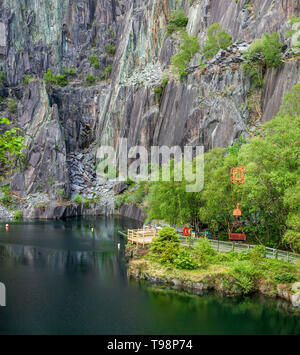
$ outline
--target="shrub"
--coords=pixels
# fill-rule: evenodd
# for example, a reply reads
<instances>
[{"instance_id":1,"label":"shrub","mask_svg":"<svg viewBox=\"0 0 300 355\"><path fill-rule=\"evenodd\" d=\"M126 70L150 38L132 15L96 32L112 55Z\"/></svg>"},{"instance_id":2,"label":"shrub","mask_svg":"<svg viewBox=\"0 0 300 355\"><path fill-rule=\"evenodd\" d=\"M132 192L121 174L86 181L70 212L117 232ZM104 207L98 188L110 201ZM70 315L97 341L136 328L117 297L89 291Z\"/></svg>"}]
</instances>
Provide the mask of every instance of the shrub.
<instances>
[{"instance_id":1,"label":"shrub","mask_svg":"<svg viewBox=\"0 0 300 355\"><path fill-rule=\"evenodd\" d=\"M215 256L217 253L213 248L207 238L199 238L195 243L195 249L199 255L202 255Z\"/></svg>"},{"instance_id":2,"label":"shrub","mask_svg":"<svg viewBox=\"0 0 300 355\"><path fill-rule=\"evenodd\" d=\"M6 80L6 75L4 71L0 71L0 85L2 86Z\"/></svg>"},{"instance_id":3,"label":"shrub","mask_svg":"<svg viewBox=\"0 0 300 355\"><path fill-rule=\"evenodd\" d=\"M255 282L261 277L261 271L259 271L255 265L246 261L237 261L235 265L233 265L233 267L229 274L235 279L237 284L241 287L243 294L247 294L254 290L255 286Z\"/></svg>"},{"instance_id":4,"label":"shrub","mask_svg":"<svg viewBox=\"0 0 300 355\"><path fill-rule=\"evenodd\" d=\"M282 273L281 273L275 276L275 281L277 281L279 283L291 283L295 281L296 281L296 279L294 275L290 273L286 272Z\"/></svg>"},{"instance_id":5,"label":"shrub","mask_svg":"<svg viewBox=\"0 0 300 355\"><path fill-rule=\"evenodd\" d=\"M101 76L103 79L107 79L110 75L112 70L112 66L111 64L106 67L101 75Z\"/></svg>"},{"instance_id":6,"label":"shrub","mask_svg":"<svg viewBox=\"0 0 300 355\"><path fill-rule=\"evenodd\" d=\"M22 218L22 213L19 211L15 211L14 214L14 220L16 221L20 221Z\"/></svg>"},{"instance_id":7,"label":"shrub","mask_svg":"<svg viewBox=\"0 0 300 355\"><path fill-rule=\"evenodd\" d=\"M219 51L221 49L225 50L227 48L232 44L232 36L227 33L224 29L222 29L220 24L218 23L214 23L216 24L211 25L208 30L208 37L205 45L203 49L203 54L206 59L214 57Z\"/></svg>"},{"instance_id":8,"label":"shrub","mask_svg":"<svg viewBox=\"0 0 300 355\"><path fill-rule=\"evenodd\" d=\"M168 26L168 33L170 34L176 31L186 27L188 22L188 18L183 10L177 10L171 14Z\"/></svg>"},{"instance_id":9,"label":"shrub","mask_svg":"<svg viewBox=\"0 0 300 355\"><path fill-rule=\"evenodd\" d=\"M114 45L108 44L106 46L106 50L108 53L113 55L114 53L115 55L116 47Z\"/></svg>"},{"instance_id":10,"label":"shrub","mask_svg":"<svg viewBox=\"0 0 300 355\"><path fill-rule=\"evenodd\" d=\"M179 53L172 57L172 61L173 69L179 76L179 80L182 81L184 77L187 73L186 69L188 66L194 54L195 54L199 51L200 47L197 36L189 36L186 32L184 33L183 33L181 37L183 42L181 46L179 47L180 51Z\"/></svg>"},{"instance_id":11,"label":"shrub","mask_svg":"<svg viewBox=\"0 0 300 355\"><path fill-rule=\"evenodd\" d=\"M93 54L92 54L89 59L90 64L94 67L94 68L99 69L99 63L97 55Z\"/></svg>"},{"instance_id":12,"label":"shrub","mask_svg":"<svg viewBox=\"0 0 300 355\"><path fill-rule=\"evenodd\" d=\"M154 93L156 94L157 101L160 102L162 94L164 89L168 83L168 78L164 77L162 81L160 86L154 89Z\"/></svg>"},{"instance_id":13,"label":"shrub","mask_svg":"<svg viewBox=\"0 0 300 355\"><path fill-rule=\"evenodd\" d=\"M77 72L75 68L64 68L63 70L63 74L66 75L76 75Z\"/></svg>"},{"instance_id":14,"label":"shrub","mask_svg":"<svg viewBox=\"0 0 300 355\"><path fill-rule=\"evenodd\" d=\"M256 245L249 253L250 259L253 263L257 263L261 261L261 259L265 257L266 253L266 247L263 245Z\"/></svg>"},{"instance_id":15,"label":"shrub","mask_svg":"<svg viewBox=\"0 0 300 355\"><path fill-rule=\"evenodd\" d=\"M160 261L164 263L172 263L177 255L178 255L180 242L179 237L174 228L166 227L159 231L159 236L152 241L151 248L152 252L160 257Z\"/></svg>"},{"instance_id":16,"label":"shrub","mask_svg":"<svg viewBox=\"0 0 300 355\"><path fill-rule=\"evenodd\" d=\"M82 197L80 195L76 195L73 199L74 204L75 203L79 203L78 204L82 203Z\"/></svg>"},{"instance_id":17,"label":"shrub","mask_svg":"<svg viewBox=\"0 0 300 355\"><path fill-rule=\"evenodd\" d=\"M177 256L174 260L174 264L176 268L183 270L193 270L197 269L198 265L197 263L192 256L187 251L183 249L182 251L181 249Z\"/></svg>"},{"instance_id":18,"label":"shrub","mask_svg":"<svg viewBox=\"0 0 300 355\"><path fill-rule=\"evenodd\" d=\"M281 66L283 62L281 57L281 53L283 44L279 41L279 33L275 32L271 34L266 33L262 37L257 39L253 41L248 49L243 56L245 61L243 65L243 69L249 76L252 82L252 86L261 87L263 84L263 77L266 67L277 67Z\"/></svg>"},{"instance_id":19,"label":"shrub","mask_svg":"<svg viewBox=\"0 0 300 355\"><path fill-rule=\"evenodd\" d=\"M51 68L48 68L47 72L45 73L44 78L45 82L48 83L58 85L63 87L67 85L68 85L68 83L66 79L66 75L63 74L62 76L61 74L55 75L53 74Z\"/></svg>"},{"instance_id":20,"label":"shrub","mask_svg":"<svg viewBox=\"0 0 300 355\"><path fill-rule=\"evenodd\" d=\"M65 190L61 188L57 188L56 191L57 196L58 196L61 201L65 200L66 198Z\"/></svg>"},{"instance_id":21,"label":"shrub","mask_svg":"<svg viewBox=\"0 0 300 355\"><path fill-rule=\"evenodd\" d=\"M96 81L96 77L92 74L88 74L85 79L87 84L89 85L93 85Z\"/></svg>"},{"instance_id":22,"label":"shrub","mask_svg":"<svg viewBox=\"0 0 300 355\"><path fill-rule=\"evenodd\" d=\"M28 75L24 75L24 84L26 85L30 82L34 80L34 78L32 76Z\"/></svg>"}]
</instances>

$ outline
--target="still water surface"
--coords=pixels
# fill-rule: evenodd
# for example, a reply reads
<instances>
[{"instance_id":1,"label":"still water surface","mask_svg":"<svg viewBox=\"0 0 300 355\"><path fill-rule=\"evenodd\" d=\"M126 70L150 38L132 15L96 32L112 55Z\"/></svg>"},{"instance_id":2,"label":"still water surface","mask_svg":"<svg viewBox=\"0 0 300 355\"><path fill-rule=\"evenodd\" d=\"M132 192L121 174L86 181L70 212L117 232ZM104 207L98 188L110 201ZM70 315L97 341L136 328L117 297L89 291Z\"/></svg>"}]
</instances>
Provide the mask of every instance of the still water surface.
<instances>
[{"instance_id":1,"label":"still water surface","mask_svg":"<svg viewBox=\"0 0 300 355\"><path fill-rule=\"evenodd\" d=\"M119 218L84 218L58 221L11 224L9 232L5 231L4 224L0 224L0 279L7 287L7 307L0 307L0 334L300 334L300 316L293 312L285 302L272 300L261 297L233 298L223 298L213 294L199 296L176 291L169 288L154 286L146 283L127 280L124 256L124 244L118 235L117 230L137 227L136 222Z\"/></svg>"}]
</instances>

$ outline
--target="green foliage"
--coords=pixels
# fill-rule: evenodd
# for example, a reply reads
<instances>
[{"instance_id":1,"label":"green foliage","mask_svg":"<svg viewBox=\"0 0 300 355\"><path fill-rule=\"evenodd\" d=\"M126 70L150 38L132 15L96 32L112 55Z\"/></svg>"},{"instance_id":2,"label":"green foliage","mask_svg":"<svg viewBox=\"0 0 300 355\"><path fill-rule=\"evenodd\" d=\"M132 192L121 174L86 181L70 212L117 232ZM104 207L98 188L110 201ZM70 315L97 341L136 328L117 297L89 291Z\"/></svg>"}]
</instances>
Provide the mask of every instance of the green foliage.
<instances>
[{"instance_id":1,"label":"green foliage","mask_svg":"<svg viewBox=\"0 0 300 355\"><path fill-rule=\"evenodd\" d=\"M28 75L24 75L24 84L27 85L29 85L27 84L35 79L31 76L29 75Z\"/></svg>"},{"instance_id":2,"label":"green foliage","mask_svg":"<svg viewBox=\"0 0 300 355\"><path fill-rule=\"evenodd\" d=\"M250 258L253 263L256 264L260 262L262 258L264 258L266 254L266 247L263 245L256 245L249 253Z\"/></svg>"},{"instance_id":3,"label":"green foliage","mask_svg":"<svg viewBox=\"0 0 300 355\"><path fill-rule=\"evenodd\" d=\"M275 278L276 282L281 283L291 283L295 281L296 281L295 275L291 273L285 272L284 273L280 273L275 276Z\"/></svg>"},{"instance_id":4,"label":"green foliage","mask_svg":"<svg viewBox=\"0 0 300 355\"><path fill-rule=\"evenodd\" d=\"M130 187L131 186L137 185L136 184L136 182L132 180L128 177L127 178L127 179L125 183L126 185Z\"/></svg>"},{"instance_id":5,"label":"green foliage","mask_svg":"<svg viewBox=\"0 0 300 355\"><path fill-rule=\"evenodd\" d=\"M229 274L235 279L237 284L242 290L243 294L248 294L253 291L254 291L255 287L255 283L262 275L262 271L258 269L255 265L250 263L246 261L244 262L241 261L234 263L232 269Z\"/></svg>"},{"instance_id":6,"label":"green foliage","mask_svg":"<svg viewBox=\"0 0 300 355\"><path fill-rule=\"evenodd\" d=\"M203 53L205 58L208 59L214 57L219 51L221 49L225 50L226 49L232 44L232 36L227 33L221 26L219 23L214 23L216 24L213 24L208 28L207 39L206 43L203 49Z\"/></svg>"},{"instance_id":7,"label":"green foliage","mask_svg":"<svg viewBox=\"0 0 300 355\"><path fill-rule=\"evenodd\" d=\"M182 81L183 79L187 74L186 70L193 56L194 55L199 51L200 47L197 36L190 36L185 32L181 35L182 43L179 47L179 53L173 56L172 59L173 71L179 75L179 80Z\"/></svg>"},{"instance_id":8,"label":"green foliage","mask_svg":"<svg viewBox=\"0 0 300 355\"><path fill-rule=\"evenodd\" d=\"M82 197L80 195L76 195L73 199L73 202L76 203L81 204L82 202Z\"/></svg>"},{"instance_id":9,"label":"green foliage","mask_svg":"<svg viewBox=\"0 0 300 355\"><path fill-rule=\"evenodd\" d=\"M76 69L71 67L72 68L65 68L63 69L63 73L66 77L68 75L72 76L77 74L77 73Z\"/></svg>"},{"instance_id":10,"label":"green foliage","mask_svg":"<svg viewBox=\"0 0 300 355\"><path fill-rule=\"evenodd\" d=\"M217 254L216 252L211 245L208 239L206 238L201 238L196 241L194 246L196 251L198 255L203 256L205 255L210 256L214 256Z\"/></svg>"},{"instance_id":11,"label":"green foliage","mask_svg":"<svg viewBox=\"0 0 300 355\"><path fill-rule=\"evenodd\" d=\"M244 54L244 58L245 62L243 65L244 72L248 74L252 82L253 86L260 87L263 85L263 77L266 67L280 67L283 63L281 55L283 45L280 41L279 34L275 32L271 34L267 33L260 38L253 41L249 48Z\"/></svg>"},{"instance_id":12,"label":"green foliage","mask_svg":"<svg viewBox=\"0 0 300 355\"><path fill-rule=\"evenodd\" d=\"M15 221L19 221L22 220L22 215L21 211L15 211L14 214L14 219Z\"/></svg>"},{"instance_id":13,"label":"green foliage","mask_svg":"<svg viewBox=\"0 0 300 355\"><path fill-rule=\"evenodd\" d=\"M188 18L183 10L176 10L171 14L168 26L168 33L171 34L176 31L183 29L187 26L188 22Z\"/></svg>"},{"instance_id":14,"label":"green foliage","mask_svg":"<svg viewBox=\"0 0 300 355\"><path fill-rule=\"evenodd\" d=\"M99 63L97 55L93 54L92 54L89 59L90 64L94 67L94 68L99 69L100 65L99 67Z\"/></svg>"},{"instance_id":15,"label":"green foliage","mask_svg":"<svg viewBox=\"0 0 300 355\"><path fill-rule=\"evenodd\" d=\"M13 128L9 130L8 130L4 133L0 135L0 161L4 164L12 164L13 162L12 158L17 158L25 155L21 152L22 148L26 146L23 144L24 138L18 134L23 131L17 128ZM4 124L6 125L10 124L9 120L5 118L0 118L0 124Z\"/></svg>"},{"instance_id":16,"label":"green foliage","mask_svg":"<svg viewBox=\"0 0 300 355\"><path fill-rule=\"evenodd\" d=\"M96 77L92 74L89 73L86 77L85 80L87 84L87 85L91 86L91 85L95 84L96 80Z\"/></svg>"},{"instance_id":17,"label":"green foliage","mask_svg":"<svg viewBox=\"0 0 300 355\"><path fill-rule=\"evenodd\" d=\"M166 227L159 231L159 236L152 241L151 248L152 253L157 255L162 263L173 263L175 259L179 252L179 246L180 244L179 237L177 234L175 229L170 227Z\"/></svg>"},{"instance_id":18,"label":"green foliage","mask_svg":"<svg viewBox=\"0 0 300 355\"><path fill-rule=\"evenodd\" d=\"M116 51L116 47L114 45L108 44L107 43L106 48L107 53L112 54L110 55L114 55Z\"/></svg>"},{"instance_id":19,"label":"green foliage","mask_svg":"<svg viewBox=\"0 0 300 355\"><path fill-rule=\"evenodd\" d=\"M6 80L6 75L4 71L0 71L0 86L3 86Z\"/></svg>"},{"instance_id":20,"label":"green foliage","mask_svg":"<svg viewBox=\"0 0 300 355\"><path fill-rule=\"evenodd\" d=\"M52 72L51 68L48 68L48 69L44 76L44 79L46 83L51 84L58 85L62 87L67 86L68 84L65 74L61 75L61 74L54 75Z\"/></svg>"},{"instance_id":21,"label":"green foliage","mask_svg":"<svg viewBox=\"0 0 300 355\"><path fill-rule=\"evenodd\" d=\"M101 75L101 78L105 79L109 78L110 75L112 71L112 66L111 64L106 67Z\"/></svg>"},{"instance_id":22,"label":"green foliage","mask_svg":"<svg viewBox=\"0 0 300 355\"><path fill-rule=\"evenodd\" d=\"M157 101L160 102L163 92L163 91L167 85L168 83L168 79L166 76L162 81L160 86L154 89L154 93L156 94Z\"/></svg>"},{"instance_id":23,"label":"green foliage","mask_svg":"<svg viewBox=\"0 0 300 355\"><path fill-rule=\"evenodd\" d=\"M65 190L61 188L57 188L56 191L56 193L60 200L62 201L66 199L66 195Z\"/></svg>"},{"instance_id":24,"label":"green foliage","mask_svg":"<svg viewBox=\"0 0 300 355\"><path fill-rule=\"evenodd\" d=\"M180 249L179 253L178 254L174 260L174 266L179 269L184 270L194 270L198 268L198 264L197 263L192 257L190 253L189 253L184 249Z\"/></svg>"},{"instance_id":25,"label":"green foliage","mask_svg":"<svg viewBox=\"0 0 300 355\"><path fill-rule=\"evenodd\" d=\"M3 195L0 199L0 203L5 206L9 208L11 207L12 201L10 191L10 185L4 185L6 186L2 186L0 189L3 194Z\"/></svg>"},{"instance_id":26,"label":"green foliage","mask_svg":"<svg viewBox=\"0 0 300 355\"><path fill-rule=\"evenodd\" d=\"M233 145L226 148L225 151L230 154L234 155L238 155L239 152L242 146L242 145L247 143L247 140L244 139L240 136L237 142L236 141Z\"/></svg>"}]
</instances>

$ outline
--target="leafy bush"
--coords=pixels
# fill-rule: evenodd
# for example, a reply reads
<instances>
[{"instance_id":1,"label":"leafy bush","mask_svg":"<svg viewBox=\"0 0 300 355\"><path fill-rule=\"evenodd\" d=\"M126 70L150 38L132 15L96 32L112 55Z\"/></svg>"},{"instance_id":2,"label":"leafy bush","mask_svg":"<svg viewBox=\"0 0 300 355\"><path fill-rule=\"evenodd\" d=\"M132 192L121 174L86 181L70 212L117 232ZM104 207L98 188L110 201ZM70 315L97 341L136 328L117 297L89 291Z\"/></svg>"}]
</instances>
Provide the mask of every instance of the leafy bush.
<instances>
[{"instance_id":1,"label":"leafy bush","mask_svg":"<svg viewBox=\"0 0 300 355\"><path fill-rule=\"evenodd\" d=\"M65 200L66 198L65 190L61 188L57 188L56 191L57 196L58 196L61 201Z\"/></svg>"},{"instance_id":2,"label":"leafy bush","mask_svg":"<svg viewBox=\"0 0 300 355\"><path fill-rule=\"evenodd\" d=\"M22 213L19 211L15 211L14 214L14 220L16 221L20 221L22 218Z\"/></svg>"},{"instance_id":3,"label":"leafy bush","mask_svg":"<svg viewBox=\"0 0 300 355\"><path fill-rule=\"evenodd\" d=\"M266 247L263 245L257 245L248 253L251 261L255 264L261 261L261 259L265 257L266 255Z\"/></svg>"},{"instance_id":4,"label":"leafy bush","mask_svg":"<svg viewBox=\"0 0 300 355\"><path fill-rule=\"evenodd\" d=\"M229 274L235 279L237 284L241 287L243 294L247 294L254 290L255 286L255 282L262 276L262 272L253 264L246 261L242 262L243 261L239 261L234 264L232 269Z\"/></svg>"},{"instance_id":5,"label":"leafy bush","mask_svg":"<svg viewBox=\"0 0 300 355\"><path fill-rule=\"evenodd\" d=\"M90 64L94 67L94 68L99 69L100 65L99 67L99 63L97 55L93 54L92 54L89 59Z\"/></svg>"},{"instance_id":6,"label":"leafy bush","mask_svg":"<svg viewBox=\"0 0 300 355\"><path fill-rule=\"evenodd\" d=\"M113 55L113 53L114 55L116 51L116 47L114 45L108 44L106 46L106 50L108 53Z\"/></svg>"},{"instance_id":7,"label":"leafy bush","mask_svg":"<svg viewBox=\"0 0 300 355\"><path fill-rule=\"evenodd\" d=\"M78 204L82 203L82 197L80 195L76 195L73 199L74 204L75 203L79 203Z\"/></svg>"},{"instance_id":8,"label":"leafy bush","mask_svg":"<svg viewBox=\"0 0 300 355\"><path fill-rule=\"evenodd\" d=\"M68 84L66 77L66 75L62 74L64 75L59 74L55 75L53 74L51 68L48 68L47 72L45 73L44 78L45 82L48 83L58 85L62 87L67 86Z\"/></svg>"},{"instance_id":9,"label":"leafy bush","mask_svg":"<svg viewBox=\"0 0 300 355\"><path fill-rule=\"evenodd\" d=\"M88 85L93 85L96 81L96 77L92 74L89 73L86 77L85 80Z\"/></svg>"},{"instance_id":10,"label":"leafy bush","mask_svg":"<svg viewBox=\"0 0 300 355\"><path fill-rule=\"evenodd\" d=\"M0 162L4 163L5 164L12 164L13 162L12 157L20 157L25 155L21 152L21 148L25 148L25 147L24 143L23 145L24 137L20 136L19 133L22 132L21 129L15 128L10 129L12 130L8 130L4 133L0 135ZM0 124L4 124L7 125L11 123L8 119L0 117Z\"/></svg>"},{"instance_id":11,"label":"leafy bush","mask_svg":"<svg viewBox=\"0 0 300 355\"><path fill-rule=\"evenodd\" d=\"M206 43L203 49L203 53L205 58L208 59L214 57L219 51L221 49L225 50L227 48L232 44L232 36L227 33L224 29L222 29L220 24L219 23L215 23L210 26L208 30L207 39Z\"/></svg>"},{"instance_id":12,"label":"leafy bush","mask_svg":"<svg viewBox=\"0 0 300 355\"><path fill-rule=\"evenodd\" d=\"M0 71L0 85L2 86L6 80L6 75L4 71Z\"/></svg>"},{"instance_id":13,"label":"leafy bush","mask_svg":"<svg viewBox=\"0 0 300 355\"><path fill-rule=\"evenodd\" d=\"M197 263L192 256L186 250L182 249L181 249L177 256L174 260L174 266L179 269L184 270L193 270L197 269L198 265Z\"/></svg>"},{"instance_id":14,"label":"leafy bush","mask_svg":"<svg viewBox=\"0 0 300 355\"><path fill-rule=\"evenodd\" d=\"M173 263L174 259L178 255L180 242L179 237L174 228L169 227L165 227L158 232L159 236L152 241L151 248L152 253L158 255L162 263Z\"/></svg>"},{"instance_id":15,"label":"leafy bush","mask_svg":"<svg viewBox=\"0 0 300 355\"><path fill-rule=\"evenodd\" d=\"M76 75L77 72L75 68L64 68L63 70L63 74L66 75Z\"/></svg>"},{"instance_id":16,"label":"leafy bush","mask_svg":"<svg viewBox=\"0 0 300 355\"><path fill-rule=\"evenodd\" d=\"M206 238L201 238L196 241L194 246L196 251L200 255L215 256L217 253L213 248L208 239Z\"/></svg>"},{"instance_id":17,"label":"leafy bush","mask_svg":"<svg viewBox=\"0 0 300 355\"><path fill-rule=\"evenodd\" d=\"M248 74L252 82L253 86L260 87L263 85L263 77L266 67L280 67L283 63L281 53L283 44L279 41L279 33L275 32L271 34L265 33L261 38L254 40L247 51L243 55L245 62L243 65L244 72Z\"/></svg>"},{"instance_id":18,"label":"leafy bush","mask_svg":"<svg viewBox=\"0 0 300 355\"><path fill-rule=\"evenodd\" d=\"M34 78L32 76L28 75L24 75L24 84L26 85L30 82L34 80Z\"/></svg>"},{"instance_id":19,"label":"leafy bush","mask_svg":"<svg viewBox=\"0 0 300 355\"><path fill-rule=\"evenodd\" d=\"M275 276L275 281L279 283L291 283L295 281L296 281L295 275L292 274L287 272L283 272L285 273L281 273Z\"/></svg>"},{"instance_id":20,"label":"leafy bush","mask_svg":"<svg viewBox=\"0 0 300 355\"><path fill-rule=\"evenodd\" d=\"M173 71L179 75L179 80L182 81L187 72L186 70L194 54L195 54L199 51L200 47L197 36L189 36L186 32L182 34L181 38L183 43L179 46L180 52L174 56L172 58Z\"/></svg>"},{"instance_id":21,"label":"leafy bush","mask_svg":"<svg viewBox=\"0 0 300 355\"><path fill-rule=\"evenodd\" d=\"M178 30L182 29L186 27L188 22L188 18L183 10L176 10L171 14L168 26L168 33L170 34Z\"/></svg>"},{"instance_id":22,"label":"leafy bush","mask_svg":"<svg viewBox=\"0 0 300 355\"><path fill-rule=\"evenodd\" d=\"M101 78L106 79L109 77L112 71L112 66L111 64L106 67L101 75Z\"/></svg>"}]
</instances>

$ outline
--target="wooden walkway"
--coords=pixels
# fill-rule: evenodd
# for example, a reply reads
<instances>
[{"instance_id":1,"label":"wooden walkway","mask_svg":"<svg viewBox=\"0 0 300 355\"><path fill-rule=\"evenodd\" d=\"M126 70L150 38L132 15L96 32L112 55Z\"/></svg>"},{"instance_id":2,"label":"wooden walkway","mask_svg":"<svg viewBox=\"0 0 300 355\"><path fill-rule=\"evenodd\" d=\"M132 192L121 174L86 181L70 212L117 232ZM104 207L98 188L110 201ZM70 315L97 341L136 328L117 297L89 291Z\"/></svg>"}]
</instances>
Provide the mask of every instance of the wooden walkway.
<instances>
[{"instance_id":1,"label":"wooden walkway","mask_svg":"<svg viewBox=\"0 0 300 355\"><path fill-rule=\"evenodd\" d=\"M135 230L128 230L127 233L127 240L135 244L144 246L152 243L153 238L156 238L158 235L156 230L154 229L148 230L142 229L139 229Z\"/></svg>"}]
</instances>

